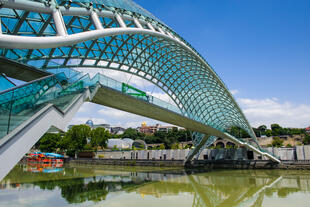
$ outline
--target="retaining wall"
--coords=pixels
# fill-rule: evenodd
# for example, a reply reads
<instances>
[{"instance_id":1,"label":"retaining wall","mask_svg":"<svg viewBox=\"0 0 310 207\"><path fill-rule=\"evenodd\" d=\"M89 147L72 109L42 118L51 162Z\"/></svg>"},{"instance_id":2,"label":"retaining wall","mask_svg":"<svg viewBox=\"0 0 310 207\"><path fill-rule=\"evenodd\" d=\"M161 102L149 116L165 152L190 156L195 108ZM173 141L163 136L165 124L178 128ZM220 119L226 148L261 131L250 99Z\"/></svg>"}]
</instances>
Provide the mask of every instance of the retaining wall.
<instances>
[{"instance_id":1,"label":"retaining wall","mask_svg":"<svg viewBox=\"0 0 310 207\"><path fill-rule=\"evenodd\" d=\"M184 160L189 152L189 149L177 149L175 150L149 150L127 151L105 151L96 153L96 158L109 159L142 160ZM204 149L199 156L200 157L195 156L195 160L246 160L251 159L251 152L249 153L246 148L230 149L225 149ZM297 146L293 148L266 148L264 149L272 153L282 160L285 161L310 161L310 145L305 145L303 146ZM268 158L263 157L259 154L253 153L253 160L268 160Z\"/></svg>"}]
</instances>

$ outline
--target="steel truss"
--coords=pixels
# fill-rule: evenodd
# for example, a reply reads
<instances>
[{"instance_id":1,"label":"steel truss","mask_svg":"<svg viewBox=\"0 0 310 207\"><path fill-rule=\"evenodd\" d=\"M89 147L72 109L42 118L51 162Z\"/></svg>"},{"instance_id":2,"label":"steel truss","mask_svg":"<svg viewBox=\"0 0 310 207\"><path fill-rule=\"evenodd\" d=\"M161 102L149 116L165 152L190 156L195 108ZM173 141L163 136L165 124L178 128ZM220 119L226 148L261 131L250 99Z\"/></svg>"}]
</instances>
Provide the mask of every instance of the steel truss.
<instances>
[{"instance_id":1,"label":"steel truss","mask_svg":"<svg viewBox=\"0 0 310 207\"><path fill-rule=\"evenodd\" d=\"M119 7L111 5L108 0L98 0L93 2L83 1L50 0L46 1L14 0L16 1L2 0L0 12L0 52L1 56L34 66L46 70L56 70L60 68L98 68L111 69L133 74L151 82L168 94L184 115L220 131L225 134L232 126L237 126L245 130L253 139L251 145L260 150L256 137L249 123L227 88L208 63L182 38L168 27L142 8L130 1L121 0ZM204 135L196 136L195 145L203 147L210 145L216 138L210 134L209 142L203 139ZM246 144L242 140L234 138L236 142ZM201 143L202 139L205 143Z\"/></svg>"}]
</instances>

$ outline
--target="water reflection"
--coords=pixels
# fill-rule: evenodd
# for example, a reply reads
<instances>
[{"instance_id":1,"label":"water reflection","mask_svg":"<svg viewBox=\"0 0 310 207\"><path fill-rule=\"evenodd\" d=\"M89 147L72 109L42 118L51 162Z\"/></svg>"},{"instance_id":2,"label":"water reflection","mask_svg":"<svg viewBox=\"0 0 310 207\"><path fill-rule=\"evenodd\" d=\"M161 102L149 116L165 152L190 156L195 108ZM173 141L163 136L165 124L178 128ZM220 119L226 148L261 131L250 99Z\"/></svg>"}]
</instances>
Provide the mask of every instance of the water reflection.
<instances>
[{"instance_id":1,"label":"water reflection","mask_svg":"<svg viewBox=\"0 0 310 207\"><path fill-rule=\"evenodd\" d=\"M140 200L147 196L158 198L152 202L158 201L164 197L174 196L181 197L186 194L192 196L192 206L198 207L207 206L225 207L228 206L264 206L264 201L267 202L268 198L277 199L285 198L298 192L309 194L310 173L306 171L282 171L226 170L205 172L201 173L185 172L181 170L169 171L162 171L154 170L139 172L130 169L124 170L101 168L77 167L65 167L62 171L51 174L45 174L41 172L34 173L30 171L24 171L25 166L17 166L0 184L0 206L4 204L5 196L8 192L15 193L9 189L21 189L25 191L33 189L40 189L41 191L60 192L60 196L66 201L66 204L82 204L90 201L94 204L101 202L107 202L108 196L115 193L126 194L135 193L140 195ZM139 204L139 199L135 201ZM127 201L123 201L124 206Z\"/></svg>"},{"instance_id":2,"label":"water reflection","mask_svg":"<svg viewBox=\"0 0 310 207\"><path fill-rule=\"evenodd\" d=\"M63 165L61 162L60 164L58 163L27 163L27 165L24 165L23 170L24 171L32 172L36 173L37 172L50 173L54 173L63 171Z\"/></svg>"}]
</instances>

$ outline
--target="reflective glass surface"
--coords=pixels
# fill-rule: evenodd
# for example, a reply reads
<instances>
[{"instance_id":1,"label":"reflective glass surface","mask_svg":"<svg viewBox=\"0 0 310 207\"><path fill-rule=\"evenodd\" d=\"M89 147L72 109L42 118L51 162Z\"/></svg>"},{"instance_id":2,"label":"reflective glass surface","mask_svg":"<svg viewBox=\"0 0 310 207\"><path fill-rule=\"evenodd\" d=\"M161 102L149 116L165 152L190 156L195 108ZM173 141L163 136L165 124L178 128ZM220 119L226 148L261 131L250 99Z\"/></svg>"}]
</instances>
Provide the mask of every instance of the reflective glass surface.
<instances>
[{"instance_id":1,"label":"reflective glass surface","mask_svg":"<svg viewBox=\"0 0 310 207\"><path fill-rule=\"evenodd\" d=\"M12 82L8 80L5 76L0 74L0 91L6 90L15 86Z\"/></svg>"}]
</instances>

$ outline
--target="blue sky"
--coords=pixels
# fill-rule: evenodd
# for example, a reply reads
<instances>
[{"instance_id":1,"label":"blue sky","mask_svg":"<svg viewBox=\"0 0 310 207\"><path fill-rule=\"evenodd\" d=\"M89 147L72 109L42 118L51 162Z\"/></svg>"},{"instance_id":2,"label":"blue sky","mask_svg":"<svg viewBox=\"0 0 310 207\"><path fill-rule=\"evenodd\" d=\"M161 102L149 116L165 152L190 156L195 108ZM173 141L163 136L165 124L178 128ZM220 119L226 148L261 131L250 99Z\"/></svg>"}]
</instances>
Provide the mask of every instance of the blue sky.
<instances>
[{"instance_id":1,"label":"blue sky","mask_svg":"<svg viewBox=\"0 0 310 207\"><path fill-rule=\"evenodd\" d=\"M230 88L239 90L240 94L250 98L264 98L268 96L275 96L284 100L295 101L299 103L310 103L310 97L305 94L309 90L310 64L310 1L276 0L238 0L234 1L228 0L168 0L135 0L142 6L150 11L192 44L206 59Z\"/></svg>"},{"instance_id":2,"label":"blue sky","mask_svg":"<svg viewBox=\"0 0 310 207\"><path fill-rule=\"evenodd\" d=\"M233 93L244 112L253 126L263 124L279 123L284 126L303 127L310 125L310 98L309 94L310 62L310 1L306 0L295 1L291 0L197 0L136 0L136 2L159 18L188 41L209 63L219 75ZM81 109L83 113L78 113L72 122L77 124L88 117L100 121L104 121L116 125L133 126L141 122L144 118L113 110L104 107L87 104L88 109L92 107L93 111L106 111L100 115L89 111L84 113L85 107ZM157 122L145 119L149 123Z\"/></svg>"}]
</instances>

